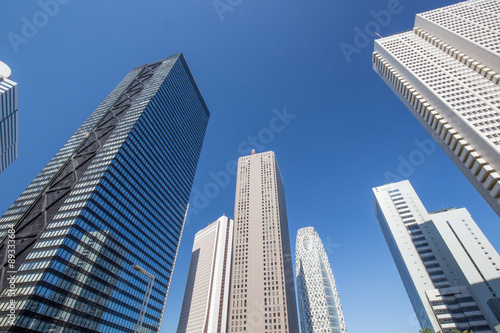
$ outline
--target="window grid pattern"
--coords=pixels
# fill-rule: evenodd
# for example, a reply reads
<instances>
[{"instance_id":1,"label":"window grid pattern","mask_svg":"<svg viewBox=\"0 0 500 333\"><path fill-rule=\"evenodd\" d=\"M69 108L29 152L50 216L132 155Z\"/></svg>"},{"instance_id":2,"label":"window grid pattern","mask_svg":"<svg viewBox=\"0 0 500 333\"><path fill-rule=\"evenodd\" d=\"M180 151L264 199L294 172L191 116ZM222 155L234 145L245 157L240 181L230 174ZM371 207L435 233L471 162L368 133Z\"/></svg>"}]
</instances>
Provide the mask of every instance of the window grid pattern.
<instances>
[{"instance_id":1,"label":"window grid pattern","mask_svg":"<svg viewBox=\"0 0 500 333\"><path fill-rule=\"evenodd\" d=\"M481 64L477 61L449 45L443 42L430 34L419 28L414 28L413 30L416 34L452 57L481 75L495 84L500 86L500 74L497 73ZM482 95L485 95L483 90Z\"/></svg>"},{"instance_id":2,"label":"window grid pattern","mask_svg":"<svg viewBox=\"0 0 500 333\"><path fill-rule=\"evenodd\" d=\"M295 332L295 327L291 328L289 322L294 316L289 314L288 306L289 298L293 296L290 292L290 285L287 279L293 279L293 271L287 272L285 260L287 253L283 238L288 237L288 229L283 226L286 221L284 198L280 200L281 193L278 187L283 187L274 152L266 152L240 158L238 164L238 170L235 209L235 229L234 233L231 289L229 301L228 325L228 332L250 332L261 330L266 333L276 333ZM255 279L255 271L262 275ZM288 253L288 259L292 254Z\"/></svg>"},{"instance_id":3,"label":"window grid pattern","mask_svg":"<svg viewBox=\"0 0 500 333\"><path fill-rule=\"evenodd\" d=\"M500 81L498 74L481 69L473 59L460 56L452 49L416 28L415 31L400 34L377 41L397 59L403 58L401 63L420 78L439 95L446 99L450 108L456 115L455 120L472 130L496 151L500 152L500 87L491 81ZM448 155L456 164L465 165L466 175L496 212L500 212L500 175L463 136L463 132L450 124L448 117L434 107L399 73L376 51L373 56L373 62L378 74L386 79L415 112L415 115L436 140L441 140L441 147L449 149ZM447 74L447 70L453 71Z\"/></svg>"},{"instance_id":4,"label":"window grid pattern","mask_svg":"<svg viewBox=\"0 0 500 333\"><path fill-rule=\"evenodd\" d=\"M17 96L17 83L7 78L0 76L0 173L17 158L18 150L18 119Z\"/></svg>"},{"instance_id":5,"label":"window grid pattern","mask_svg":"<svg viewBox=\"0 0 500 333\"><path fill-rule=\"evenodd\" d=\"M401 220L402 221L411 237L413 244L425 267L428 268L428 274L435 288L447 288L452 286L446 277L419 225L423 218L417 213L413 213L409 207L410 205L408 201L399 190L395 190L390 196L393 202Z\"/></svg>"},{"instance_id":6,"label":"window grid pattern","mask_svg":"<svg viewBox=\"0 0 500 333\"><path fill-rule=\"evenodd\" d=\"M456 286L442 290L436 289L427 291L426 294L433 311L439 323L443 329L443 333L453 333L453 330L465 331L465 330L484 333L492 333L491 329L473 298L468 290L465 286Z\"/></svg>"},{"instance_id":7,"label":"window grid pattern","mask_svg":"<svg viewBox=\"0 0 500 333\"><path fill-rule=\"evenodd\" d=\"M52 219L23 264L23 277L17 287L35 290L23 299L16 325L24 330L66 332L71 328L81 332L83 326L87 332L132 332L135 327L148 281L148 277L131 269L131 264L137 264L156 276L143 326L143 332L156 332L162 316L176 257L190 192L209 114L182 55L175 55L160 62L153 75L117 126ZM96 119L99 107L89 119ZM0 309L5 300L0 298ZM131 71L137 75L139 68Z\"/></svg>"},{"instance_id":8,"label":"window grid pattern","mask_svg":"<svg viewBox=\"0 0 500 333\"><path fill-rule=\"evenodd\" d=\"M416 77L430 88L432 92L445 100L456 115L464 122L479 131L484 140L496 146L500 145L500 87L473 70L439 49L413 32L406 32L386 41L382 41L381 45L402 64ZM500 153L500 148L496 148Z\"/></svg>"},{"instance_id":9,"label":"window grid pattern","mask_svg":"<svg viewBox=\"0 0 500 333\"><path fill-rule=\"evenodd\" d=\"M434 240L436 236L434 229L427 229L426 225L432 218L432 214L443 213L451 209L427 213L427 211L421 212L419 200L415 195L410 184L406 180L407 186L403 182L374 189L376 193L376 206L377 216L407 291L409 297L422 327L431 327L444 333L452 333L454 329L467 330L477 332L492 333L491 329L466 286L450 282L446 274L441 265L442 248L435 243L443 242ZM388 241L406 231L410 237L411 243L407 242L405 236L400 236L398 244ZM439 326L435 326L429 321L428 316L432 313ZM409 265L419 269L410 274ZM418 268L422 263L425 270ZM415 259L415 251L420 260ZM405 257L397 256L403 252ZM410 215L405 211L410 210ZM430 309L425 308L430 305ZM383 213L381 207L385 210ZM428 283L429 279L432 284Z\"/></svg>"},{"instance_id":10,"label":"window grid pattern","mask_svg":"<svg viewBox=\"0 0 500 333\"><path fill-rule=\"evenodd\" d=\"M22 217L24 213L41 193L70 157L88 136L90 132L104 116L115 101L130 83L138 72L132 70L107 97L53 158L34 180L4 214L0 219L0 240L5 238L7 234L7 229L11 228L15 225L15 221Z\"/></svg>"},{"instance_id":11,"label":"window grid pattern","mask_svg":"<svg viewBox=\"0 0 500 333\"><path fill-rule=\"evenodd\" d=\"M328 258L320 238L316 231L313 227L298 229L296 240L296 268L297 290L299 305L301 329L303 332L320 333L346 333L346 327L337 288Z\"/></svg>"},{"instance_id":12,"label":"window grid pattern","mask_svg":"<svg viewBox=\"0 0 500 333\"><path fill-rule=\"evenodd\" d=\"M473 0L463 2L449 6L426 12L419 15L457 34L463 38L467 39L491 51L500 55L500 1L496 0Z\"/></svg>"},{"instance_id":13,"label":"window grid pattern","mask_svg":"<svg viewBox=\"0 0 500 333\"><path fill-rule=\"evenodd\" d=\"M248 265L249 249L248 234L249 230L250 200L250 159L240 159L238 167L238 184L237 197L235 211L235 216L232 269L230 302L232 306L230 308L231 332L238 331L247 330L247 323L248 287Z\"/></svg>"}]
</instances>

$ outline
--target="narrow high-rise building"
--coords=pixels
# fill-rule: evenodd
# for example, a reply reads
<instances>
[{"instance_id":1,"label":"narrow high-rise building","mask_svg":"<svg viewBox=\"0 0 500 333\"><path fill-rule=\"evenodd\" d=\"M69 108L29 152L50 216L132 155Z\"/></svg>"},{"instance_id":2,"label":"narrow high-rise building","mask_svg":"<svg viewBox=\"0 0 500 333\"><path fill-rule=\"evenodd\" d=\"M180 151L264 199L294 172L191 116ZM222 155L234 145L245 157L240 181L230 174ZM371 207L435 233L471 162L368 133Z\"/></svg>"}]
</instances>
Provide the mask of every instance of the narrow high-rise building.
<instances>
[{"instance_id":1,"label":"narrow high-rise building","mask_svg":"<svg viewBox=\"0 0 500 333\"><path fill-rule=\"evenodd\" d=\"M18 152L18 118L17 95L17 83L11 80L11 70L6 64L0 61L0 173L17 158Z\"/></svg>"},{"instance_id":2,"label":"narrow high-rise building","mask_svg":"<svg viewBox=\"0 0 500 333\"><path fill-rule=\"evenodd\" d=\"M296 265L297 293L299 304L299 310L301 329L302 333L346 333L346 327L339 297L335 281L327 255L321 240L314 227L307 227L298 230L296 240L296 249L295 253Z\"/></svg>"},{"instance_id":3,"label":"narrow high-rise building","mask_svg":"<svg viewBox=\"0 0 500 333\"><path fill-rule=\"evenodd\" d=\"M230 289L228 321L228 332L238 332L285 333L299 331L296 307L295 289L283 183L274 152L267 152L240 157L238 163L236 188L232 269Z\"/></svg>"},{"instance_id":4,"label":"narrow high-rise building","mask_svg":"<svg viewBox=\"0 0 500 333\"><path fill-rule=\"evenodd\" d=\"M227 332L227 317L229 290L229 282L231 270L231 262L233 235L233 225L234 221L223 215L216 221L196 233L193 246L191 259L180 318L176 333L197 333L204 332L223 333Z\"/></svg>"},{"instance_id":5,"label":"narrow high-rise building","mask_svg":"<svg viewBox=\"0 0 500 333\"><path fill-rule=\"evenodd\" d=\"M418 319L422 328L432 328L436 332L451 333L455 328L461 332L467 330L476 333L485 333L500 332L500 256L478 227L466 209L445 209L428 213L408 180L379 187L373 189L376 215L385 238Z\"/></svg>"},{"instance_id":6,"label":"narrow high-rise building","mask_svg":"<svg viewBox=\"0 0 500 333\"><path fill-rule=\"evenodd\" d=\"M5 332L133 332L157 332L162 317L183 228L191 189L209 117L209 113L182 53L155 62L134 68L104 100L0 219L0 260L1 264L0 295L0 331Z\"/></svg>"},{"instance_id":7,"label":"narrow high-rise building","mask_svg":"<svg viewBox=\"0 0 500 333\"><path fill-rule=\"evenodd\" d=\"M457 166L498 215L500 215L500 6L499 0L471 0L416 15L414 30L375 40L373 59L373 68Z\"/></svg>"}]
</instances>

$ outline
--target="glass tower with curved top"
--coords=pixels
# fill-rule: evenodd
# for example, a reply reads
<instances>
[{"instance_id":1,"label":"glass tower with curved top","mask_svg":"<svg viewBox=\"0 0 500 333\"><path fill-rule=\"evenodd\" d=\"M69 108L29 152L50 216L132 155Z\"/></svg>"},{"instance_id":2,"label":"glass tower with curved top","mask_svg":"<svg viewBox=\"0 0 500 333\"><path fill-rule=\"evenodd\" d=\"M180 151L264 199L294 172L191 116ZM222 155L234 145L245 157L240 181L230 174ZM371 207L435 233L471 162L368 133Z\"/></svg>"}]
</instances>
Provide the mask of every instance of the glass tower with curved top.
<instances>
[{"instance_id":1,"label":"glass tower with curved top","mask_svg":"<svg viewBox=\"0 0 500 333\"><path fill-rule=\"evenodd\" d=\"M300 320L302 332L307 333L325 332L332 333L346 333L346 328L337 288L328 258L320 238L316 231L313 227L298 229L296 241L296 267L297 291L299 302Z\"/></svg>"}]
</instances>

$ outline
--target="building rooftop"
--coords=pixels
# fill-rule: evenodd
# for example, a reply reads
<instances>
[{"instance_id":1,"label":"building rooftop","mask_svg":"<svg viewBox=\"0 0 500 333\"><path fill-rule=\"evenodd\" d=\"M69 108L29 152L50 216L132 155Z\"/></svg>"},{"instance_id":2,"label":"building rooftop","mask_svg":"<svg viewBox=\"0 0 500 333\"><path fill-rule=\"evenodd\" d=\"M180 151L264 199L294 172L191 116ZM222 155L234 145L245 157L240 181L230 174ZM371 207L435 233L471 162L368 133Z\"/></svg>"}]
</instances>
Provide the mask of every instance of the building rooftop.
<instances>
[{"instance_id":1,"label":"building rooftop","mask_svg":"<svg viewBox=\"0 0 500 333\"><path fill-rule=\"evenodd\" d=\"M451 208L447 208L443 209L430 212L427 213L431 214L434 214L448 211L455 210L455 207L449 207Z\"/></svg>"},{"instance_id":2,"label":"building rooftop","mask_svg":"<svg viewBox=\"0 0 500 333\"><path fill-rule=\"evenodd\" d=\"M4 63L0 61L0 77L1 77L5 78L10 79L11 74L11 70L9 66L8 66Z\"/></svg>"}]
</instances>

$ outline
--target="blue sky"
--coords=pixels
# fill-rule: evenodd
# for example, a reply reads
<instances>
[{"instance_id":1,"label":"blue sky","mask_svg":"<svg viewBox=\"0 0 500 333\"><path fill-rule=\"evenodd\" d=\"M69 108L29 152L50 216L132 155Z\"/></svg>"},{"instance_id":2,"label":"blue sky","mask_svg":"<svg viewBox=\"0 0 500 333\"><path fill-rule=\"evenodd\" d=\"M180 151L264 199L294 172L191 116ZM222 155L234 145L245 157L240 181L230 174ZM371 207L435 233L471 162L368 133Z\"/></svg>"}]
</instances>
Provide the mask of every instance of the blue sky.
<instances>
[{"instance_id":1,"label":"blue sky","mask_svg":"<svg viewBox=\"0 0 500 333\"><path fill-rule=\"evenodd\" d=\"M233 217L235 178L213 180L254 143L258 151L275 150L285 186L291 243L294 249L296 232L300 227L314 226L325 243L337 284L349 332L411 333L419 330L409 301L373 212L371 188L385 184L388 173L409 179L429 211L449 207L466 207L495 247L500 249L500 220L436 144L432 152L421 154L417 142L425 142L431 138L370 67L374 36L356 38L356 31L365 30L371 33L376 14L389 8L391 15L379 15L379 33L384 36L412 29L415 14L454 3L448 0L306 1L219 0L214 4L211 0L91 1L60 0L59 8L50 7L51 15L43 16L41 2L6 0L1 2L0 59L11 67L13 80L19 83L19 157L0 177L0 214L6 210L46 164L131 68L183 51L211 113L191 199L192 213L185 228L166 306L161 333L176 332L194 234L223 214ZM425 158L406 169L401 165L419 154ZM341 45L353 52L348 57L342 52Z\"/></svg>"}]
</instances>

